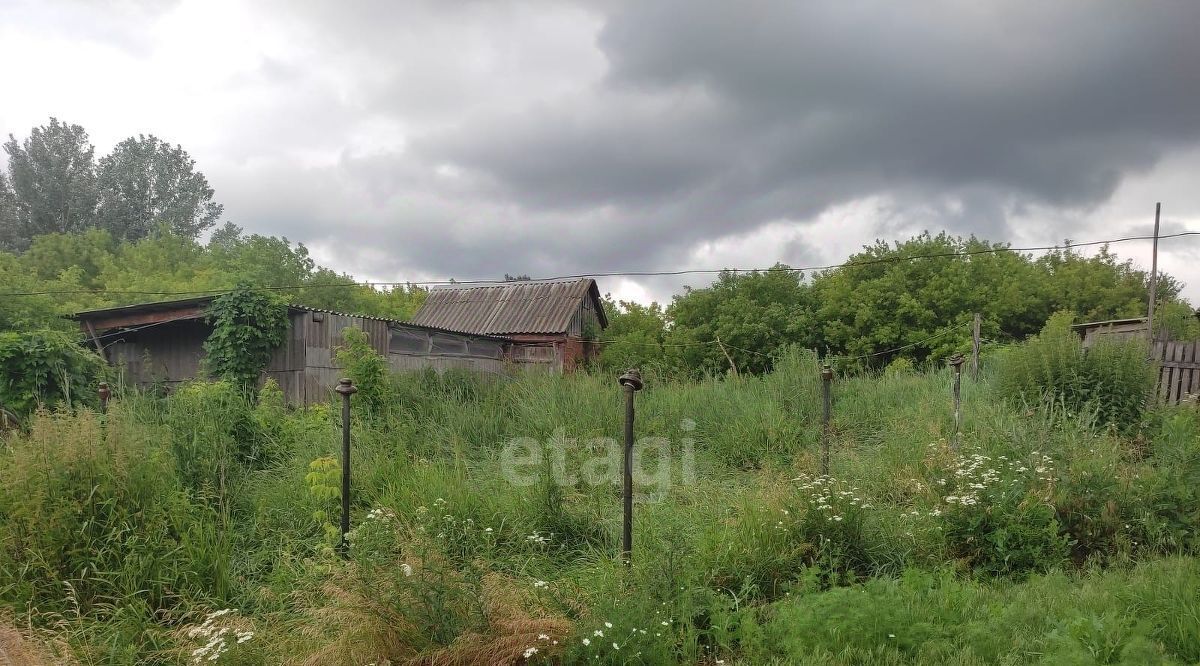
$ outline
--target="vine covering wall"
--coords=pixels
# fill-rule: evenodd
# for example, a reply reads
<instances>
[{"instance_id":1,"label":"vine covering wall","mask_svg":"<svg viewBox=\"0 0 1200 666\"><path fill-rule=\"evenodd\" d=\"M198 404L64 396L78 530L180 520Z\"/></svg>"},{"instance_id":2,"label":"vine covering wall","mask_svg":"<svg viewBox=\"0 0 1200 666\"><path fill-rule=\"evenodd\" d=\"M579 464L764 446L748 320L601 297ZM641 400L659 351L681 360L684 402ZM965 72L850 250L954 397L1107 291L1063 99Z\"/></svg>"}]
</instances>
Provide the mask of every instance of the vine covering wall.
<instances>
[{"instance_id":1,"label":"vine covering wall","mask_svg":"<svg viewBox=\"0 0 1200 666\"><path fill-rule=\"evenodd\" d=\"M247 285L242 284L233 290L215 299L206 316L206 322L213 326L213 331L204 344L206 369L215 377L228 380L246 391L253 391L262 372L270 361L273 352L286 338L289 324L286 305L278 302L268 294L254 290Z\"/></svg>"}]
</instances>

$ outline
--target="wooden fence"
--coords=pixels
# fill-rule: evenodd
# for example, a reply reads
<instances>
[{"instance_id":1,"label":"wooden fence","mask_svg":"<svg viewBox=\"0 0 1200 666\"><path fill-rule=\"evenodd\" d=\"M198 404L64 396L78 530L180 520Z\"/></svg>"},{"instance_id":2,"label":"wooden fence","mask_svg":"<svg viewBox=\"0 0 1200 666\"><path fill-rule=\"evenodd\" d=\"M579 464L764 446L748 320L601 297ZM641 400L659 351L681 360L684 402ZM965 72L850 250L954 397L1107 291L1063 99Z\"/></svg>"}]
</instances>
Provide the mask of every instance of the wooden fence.
<instances>
[{"instance_id":1,"label":"wooden fence","mask_svg":"<svg viewBox=\"0 0 1200 666\"><path fill-rule=\"evenodd\" d=\"M1159 341L1154 344L1153 357L1160 365L1160 373L1158 381L1158 393L1159 399L1170 404L1179 403L1191 395L1200 393L1200 342L1193 341L1189 342Z\"/></svg>"}]
</instances>

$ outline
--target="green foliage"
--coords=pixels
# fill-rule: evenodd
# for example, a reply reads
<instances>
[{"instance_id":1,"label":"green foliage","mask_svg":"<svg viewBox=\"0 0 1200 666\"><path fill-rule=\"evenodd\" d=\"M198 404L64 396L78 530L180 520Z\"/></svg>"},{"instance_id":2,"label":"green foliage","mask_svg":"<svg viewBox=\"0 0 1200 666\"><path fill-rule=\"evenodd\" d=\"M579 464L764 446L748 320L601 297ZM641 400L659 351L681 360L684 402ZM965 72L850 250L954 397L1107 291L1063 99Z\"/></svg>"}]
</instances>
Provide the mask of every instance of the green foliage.
<instances>
[{"instance_id":1,"label":"green foliage","mask_svg":"<svg viewBox=\"0 0 1200 666\"><path fill-rule=\"evenodd\" d=\"M195 170L195 163L179 145L173 147L151 135L132 137L118 143L111 153L94 162L94 150L83 127L61 123L52 117L48 125L32 128L30 136L20 143L12 135L4 147L8 155L8 177L0 180L0 249L24 251L42 234L70 234L100 227L119 240L134 240L149 236L163 224L177 234L192 238L216 223L224 207L211 201L213 193L204 175Z\"/></svg>"},{"instance_id":2,"label":"green foliage","mask_svg":"<svg viewBox=\"0 0 1200 666\"><path fill-rule=\"evenodd\" d=\"M344 370L345 375L351 379L358 390L353 399L366 413L375 413L388 408L392 400L392 389L389 376L390 370L387 359L372 347L369 335L364 331L353 328L346 328L341 332L343 343L335 351L335 360Z\"/></svg>"},{"instance_id":3,"label":"green foliage","mask_svg":"<svg viewBox=\"0 0 1200 666\"><path fill-rule=\"evenodd\" d=\"M1189 341L1200 340L1200 317L1189 303L1178 301L1168 301L1157 305L1155 312L1154 332L1155 338L1164 337L1170 340Z\"/></svg>"},{"instance_id":4,"label":"green foliage","mask_svg":"<svg viewBox=\"0 0 1200 666\"><path fill-rule=\"evenodd\" d=\"M343 610L341 626L336 626L342 651L356 663L425 654L451 646L459 637L484 630L487 625L487 612L483 590L482 568L470 562L453 562L447 559L439 539L399 520L394 511L381 507L370 511L348 536L352 567L347 567L339 578L337 597Z\"/></svg>"},{"instance_id":5,"label":"green foliage","mask_svg":"<svg viewBox=\"0 0 1200 666\"><path fill-rule=\"evenodd\" d=\"M290 325L286 307L268 295L251 289L248 285L242 284L230 292L215 298L206 314L206 322L212 325L213 330L204 344L206 366L214 376L226 379L247 391L256 387L262 372L267 366L275 349L284 342Z\"/></svg>"},{"instance_id":6,"label":"green foliage","mask_svg":"<svg viewBox=\"0 0 1200 666\"><path fill-rule=\"evenodd\" d=\"M205 644L190 633L219 609L238 608L208 623L256 635L223 657L245 663L549 662L898 664L1193 663L1200 659L1200 541L1200 414L1192 406L1153 409L1133 437L1057 406L1031 410L1000 399L988 380L963 383L962 453L950 449L949 374L945 369L839 377L834 383L831 477L819 477L820 386L813 352L791 346L777 353L770 374L685 381L654 380L638 395L637 452L668 451L667 475L635 485L634 561L626 568L616 556L621 521L619 483L582 480L584 461L607 461L623 424L620 397L610 375L526 376L503 380L461 372L373 375L380 361L364 338L349 334L349 359L368 367L360 382L389 397L383 410L354 398L350 560L336 556L339 487L337 404L285 409L278 387L268 381L255 402L229 382L190 383L163 397L126 394L103 420L87 410L34 416L29 429L0 438L0 604L20 622L54 633L84 663L177 662ZM565 451L566 479L555 476L559 461L544 455L521 482L506 463L505 447L517 438Z\"/></svg>"},{"instance_id":7,"label":"green foliage","mask_svg":"<svg viewBox=\"0 0 1200 666\"><path fill-rule=\"evenodd\" d=\"M212 514L192 506L176 477L174 457L160 445L163 433L142 426L118 411L110 415L105 428L90 411L74 417L64 413L38 415L28 437L15 440L0 467L0 590L8 600L23 599L45 612L106 617L125 603L143 603L154 609L169 610L193 595L205 596L226 588L210 558L228 557L229 553L210 552L204 557L192 547L211 527Z\"/></svg>"},{"instance_id":8,"label":"green foliage","mask_svg":"<svg viewBox=\"0 0 1200 666\"><path fill-rule=\"evenodd\" d=\"M913 372L915 368L914 363L907 357L900 356L896 358L887 365L884 370L885 375L903 375Z\"/></svg>"},{"instance_id":9,"label":"green foliage","mask_svg":"<svg viewBox=\"0 0 1200 666\"><path fill-rule=\"evenodd\" d=\"M1073 316L1062 311L1051 318L1041 333L1028 341L1005 350L998 360L997 388L1002 396L1023 404L1060 403L1075 414L1094 412L1100 422L1126 430L1139 424L1155 383L1155 368L1146 361L1148 354L1143 340L1115 341L1101 340L1086 351L1070 327Z\"/></svg>"},{"instance_id":10,"label":"green foliage","mask_svg":"<svg viewBox=\"0 0 1200 666\"><path fill-rule=\"evenodd\" d=\"M336 509L341 497L341 469L337 459L331 456L323 456L310 461L304 480L312 497L320 508L313 511L313 518L321 528L327 545L334 546L341 542L340 526L334 523L337 514Z\"/></svg>"},{"instance_id":11,"label":"green foliage","mask_svg":"<svg viewBox=\"0 0 1200 666\"><path fill-rule=\"evenodd\" d=\"M103 371L103 363L95 353L80 346L78 339L70 334L46 330L36 330L28 332L0 332L0 406L16 414L27 414L39 406L91 404L96 400L95 387Z\"/></svg>"},{"instance_id":12,"label":"green foliage","mask_svg":"<svg viewBox=\"0 0 1200 666\"><path fill-rule=\"evenodd\" d=\"M934 363L970 348L970 326L974 313L982 314L981 336L998 343L1019 340L1037 332L1052 313L1069 309L1089 321L1137 316L1146 312L1147 275L1127 261L1122 262L1106 248L1091 257L1066 248L1035 259L981 239L924 234L890 245L880 240L849 258L846 266L820 272L806 282L801 274L781 264L768 271L743 273L723 272L709 288L686 288L666 309L606 301L611 326L604 334L603 366L609 371L637 365L668 374L722 374L729 371L729 361L716 341L719 337L741 372L762 372L772 368L772 357L789 344L853 359L840 362L851 369L884 366L899 358L915 364ZM1200 326L1187 303L1178 299L1180 284L1168 276L1160 278L1158 326L1180 340L1200 335Z\"/></svg>"},{"instance_id":13,"label":"green foliage","mask_svg":"<svg viewBox=\"0 0 1200 666\"><path fill-rule=\"evenodd\" d=\"M813 295L802 283L803 274L789 269L786 265L778 264L767 271L743 273L723 271L710 287L699 289L686 288L684 295L675 297L665 314L673 324L668 343L683 346L672 348L683 366L694 371L717 374L729 370L729 362L715 341L719 338L741 372L762 372L771 369L771 354L794 342L804 343L813 323L809 316Z\"/></svg>"},{"instance_id":14,"label":"green foliage","mask_svg":"<svg viewBox=\"0 0 1200 666\"><path fill-rule=\"evenodd\" d=\"M19 256L0 252L0 292L71 292L0 297L0 330L38 328L77 330L77 325L61 316L84 310L138 302L145 298L119 292L172 291L184 295L232 289L239 283L287 287L271 290L282 299L314 307L403 319L412 315L424 300L426 289L402 285L386 290L357 285L351 277L316 265L305 247L280 238L243 234L236 226L228 225L216 231L207 246L172 232L166 227L156 227L151 234L137 241L116 242L107 231L92 229L82 233L38 235L29 249Z\"/></svg>"},{"instance_id":15,"label":"green foliage","mask_svg":"<svg viewBox=\"0 0 1200 666\"><path fill-rule=\"evenodd\" d=\"M599 336L602 343L600 358L600 366L608 371L623 371L630 368L641 368L644 374L649 371L665 371L669 369L662 344L666 336L665 317L661 307L656 303L646 306L633 302L622 301L618 302L606 297L604 307L609 323Z\"/></svg>"},{"instance_id":16,"label":"green foliage","mask_svg":"<svg viewBox=\"0 0 1200 666\"><path fill-rule=\"evenodd\" d=\"M197 495L225 504L235 479L246 471L264 466L266 462L250 401L241 387L227 381L208 382L194 381L182 386L168 403L162 417L171 435L170 440L182 483Z\"/></svg>"},{"instance_id":17,"label":"green foliage","mask_svg":"<svg viewBox=\"0 0 1200 666\"><path fill-rule=\"evenodd\" d=\"M138 135L119 142L110 154L99 160L97 171L98 207L97 214L99 225L120 239L136 239L147 236L162 224L169 226L175 234L193 238L216 223L224 207L212 201L213 191L204 175L195 170L195 161L178 145L173 147L154 136Z\"/></svg>"},{"instance_id":18,"label":"green foliage","mask_svg":"<svg viewBox=\"0 0 1200 666\"><path fill-rule=\"evenodd\" d=\"M973 493L964 488L945 511L944 531L951 554L975 571L988 576L1024 576L1031 572L1044 572L1063 564L1068 554L1068 539L1062 535L1054 508L1037 490L1026 485L1028 479L1019 477L1011 479L1001 476L997 483L986 483L984 488Z\"/></svg>"},{"instance_id":19,"label":"green foliage","mask_svg":"<svg viewBox=\"0 0 1200 666\"><path fill-rule=\"evenodd\" d=\"M93 225L97 195L95 169L93 161L94 149L85 130L81 126L62 123L52 116L48 125L33 128L28 138L19 143L12 134L4 145L8 158L8 185L0 203L6 213L0 216L0 249L21 251L28 247L34 236L49 233L65 233L81 231Z\"/></svg>"},{"instance_id":20,"label":"green foliage","mask_svg":"<svg viewBox=\"0 0 1200 666\"><path fill-rule=\"evenodd\" d=\"M1192 664L1196 655L1195 630L1169 618L1173 612L1192 619L1200 608L1194 594L1200 573L1194 560L1170 560L1140 567L1129 573L1106 573L1080 585L1060 573L1041 576L1019 585L983 585L946 575L913 572L897 580L873 580L863 585L795 598L774 610L766 626L769 648L756 654L755 660L782 659L789 663L838 664L974 664L997 663L1026 664ZM1172 585L1187 592L1169 592Z\"/></svg>"}]
</instances>

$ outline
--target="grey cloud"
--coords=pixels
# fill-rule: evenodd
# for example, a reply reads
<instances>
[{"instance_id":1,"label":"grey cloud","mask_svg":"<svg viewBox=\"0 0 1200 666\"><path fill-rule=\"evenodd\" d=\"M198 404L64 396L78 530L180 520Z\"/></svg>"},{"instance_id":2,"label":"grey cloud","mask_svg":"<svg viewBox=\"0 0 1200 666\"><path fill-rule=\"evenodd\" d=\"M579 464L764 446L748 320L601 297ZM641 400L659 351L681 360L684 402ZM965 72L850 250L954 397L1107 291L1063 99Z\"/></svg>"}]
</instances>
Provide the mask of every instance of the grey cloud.
<instances>
[{"instance_id":1,"label":"grey cloud","mask_svg":"<svg viewBox=\"0 0 1200 666\"><path fill-rule=\"evenodd\" d=\"M545 275L593 271L671 269L687 264L703 241L744 237L780 219L809 226L832 207L878 196L878 236L891 238L927 227L1005 240L1043 213L1057 238L1078 236L1122 184L1180 152L1195 151L1200 137L1200 4L1151 0L1136 3L1082 0L901 3L879 0L827 2L666 0L662 2L326 2L276 0L258 7L264 29L284 32L288 48L229 78L214 98L196 95L227 126L198 158L232 220L255 232L280 234L324 248L342 270L373 276L495 277L509 271ZM68 34L88 35L83 14L26 3L10 14L14 21L62 22ZM136 36L147 20L98 22L94 37L148 49ZM792 240L759 263L836 261ZM1171 184L1172 192L1193 189L1185 178ZM66 114L92 129L82 109ZM653 290L681 282L644 280ZM167 137L190 148L187 135Z\"/></svg>"},{"instance_id":2,"label":"grey cloud","mask_svg":"<svg viewBox=\"0 0 1200 666\"><path fill-rule=\"evenodd\" d=\"M963 209L929 221L1000 237L1006 234L1007 211L1031 203L1086 210L1108 199L1126 175L1150 169L1171 147L1192 144L1200 133L1200 47L1190 32L1200 21L1200 5L1099 3L944 3L920 6L881 2L811 3L703 3L626 3L609 16L598 41L611 66L603 85L552 106L535 106L425 137L417 146L427 159L448 161L491 175L513 201L537 210L610 206L671 231L648 234L652 242L668 235L683 243L733 229L751 229L775 217L807 219L833 204L884 192L909 200L954 195Z\"/></svg>"}]
</instances>

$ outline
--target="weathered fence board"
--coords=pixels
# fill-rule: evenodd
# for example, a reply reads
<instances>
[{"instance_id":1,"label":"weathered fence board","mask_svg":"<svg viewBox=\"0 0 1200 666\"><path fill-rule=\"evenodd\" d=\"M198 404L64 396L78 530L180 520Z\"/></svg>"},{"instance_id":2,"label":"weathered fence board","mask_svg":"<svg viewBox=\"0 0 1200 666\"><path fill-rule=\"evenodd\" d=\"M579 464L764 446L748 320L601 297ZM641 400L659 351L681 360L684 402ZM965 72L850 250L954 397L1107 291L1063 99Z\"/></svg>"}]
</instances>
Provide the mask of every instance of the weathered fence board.
<instances>
[{"instance_id":1,"label":"weathered fence board","mask_svg":"<svg viewBox=\"0 0 1200 666\"><path fill-rule=\"evenodd\" d=\"M1154 344L1153 350L1154 358L1160 365L1157 394L1162 401L1173 404L1178 403L1200 392L1200 341L1187 342L1159 341Z\"/></svg>"}]
</instances>

